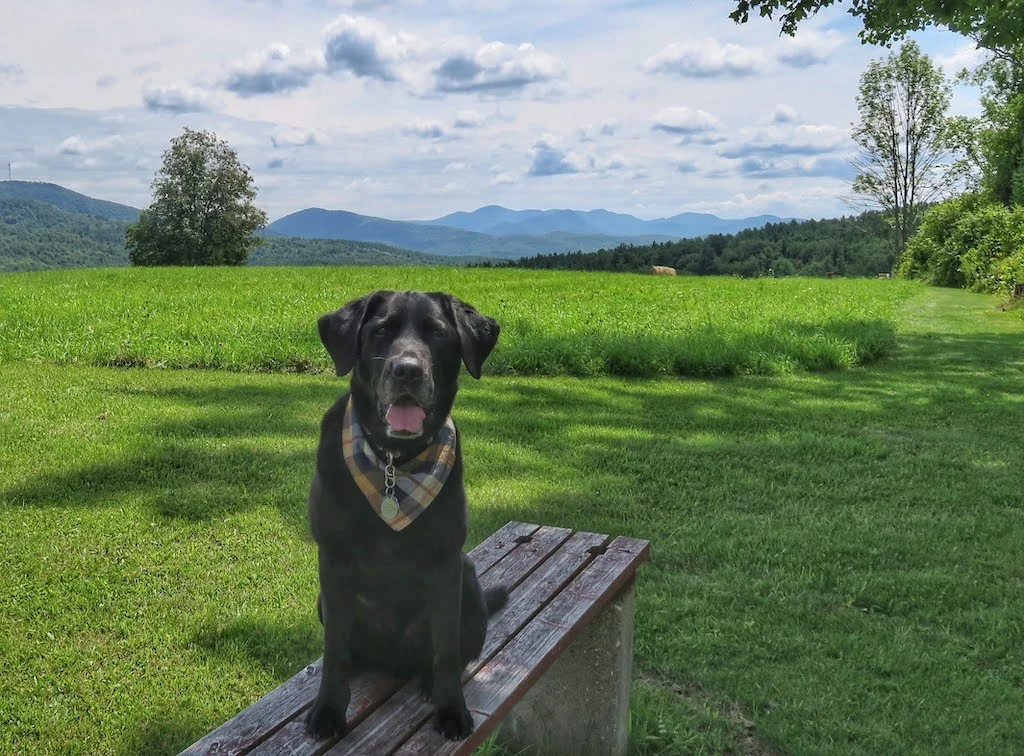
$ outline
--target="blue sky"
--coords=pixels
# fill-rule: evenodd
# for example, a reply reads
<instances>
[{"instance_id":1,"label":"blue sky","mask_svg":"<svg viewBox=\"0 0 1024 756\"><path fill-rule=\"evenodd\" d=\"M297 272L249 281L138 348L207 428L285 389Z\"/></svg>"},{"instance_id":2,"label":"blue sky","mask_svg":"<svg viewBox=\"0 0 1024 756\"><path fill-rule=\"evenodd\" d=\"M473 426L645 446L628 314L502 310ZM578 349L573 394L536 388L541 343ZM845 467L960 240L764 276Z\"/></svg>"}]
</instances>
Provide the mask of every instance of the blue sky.
<instances>
[{"instance_id":1,"label":"blue sky","mask_svg":"<svg viewBox=\"0 0 1024 756\"><path fill-rule=\"evenodd\" d=\"M259 203L273 219L312 205L398 219L425 219L493 203L515 208L605 208L650 219L693 210L732 218L764 213L826 218L848 213L849 138L858 80L868 61L886 51L859 44L858 23L839 9L820 14L793 38L779 38L777 25L761 19L740 27L729 21L730 2L664 2L493 0L136 0L131 4L34 0L8 7L0 34L0 163L12 162L15 179L52 181L93 196L145 207L161 153L183 126L212 129L234 147L256 177ZM916 36L922 47L950 72L975 59L969 40L933 29ZM978 93L964 89L954 99L954 112L976 114Z\"/></svg>"}]
</instances>

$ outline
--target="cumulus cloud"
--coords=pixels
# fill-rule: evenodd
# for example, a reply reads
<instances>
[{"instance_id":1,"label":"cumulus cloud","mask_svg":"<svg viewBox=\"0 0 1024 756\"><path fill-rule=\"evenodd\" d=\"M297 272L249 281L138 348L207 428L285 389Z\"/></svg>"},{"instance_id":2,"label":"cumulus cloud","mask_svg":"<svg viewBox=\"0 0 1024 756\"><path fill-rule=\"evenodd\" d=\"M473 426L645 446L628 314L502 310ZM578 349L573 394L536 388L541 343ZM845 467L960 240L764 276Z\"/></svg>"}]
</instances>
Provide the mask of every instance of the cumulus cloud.
<instances>
[{"instance_id":1,"label":"cumulus cloud","mask_svg":"<svg viewBox=\"0 0 1024 756\"><path fill-rule=\"evenodd\" d=\"M816 178L831 178L849 181L853 178L856 172L852 165L846 161L835 157L821 157L798 160L783 160L749 157L742 160L737 169L740 174L748 178L770 179L811 177Z\"/></svg>"},{"instance_id":2,"label":"cumulus cloud","mask_svg":"<svg viewBox=\"0 0 1024 756\"><path fill-rule=\"evenodd\" d=\"M717 118L711 114L701 109L693 109L684 106L664 108L654 116L652 128L667 133L690 136L713 132L719 128L720 124Z\"/></svg>"},{"instance_id":3,"label":"cumulus cloud","mask_svg":"<svg viewBox=\"0 0 1024 756\"><path fill-rule=\"evenodd\" d=\"M577 173L580 169L570 157L567 152L554 146L545 140L541 140L534 144L533 153L533 161L527 174L534 176L550 176L555 175Z\"/></svg>"},{"instance_id":4,"label":"cumulus cloud","mask_svg":"<svg viewBox=\"0 0 1024 756\"><path fill-rule=\"evenodd\" d=\"M404 126L402 130L405 135L428 139L439 139L443 137L445 133L443 128L440 123L419 119L415 119Z\"/></svg>"},{"instance_id":5,"label":"cumulus cloud","mask_svg":"<svg viewBox=\"0 0 1024 756\"><path fill-rule=\"evenodd\" d=\"M459 129L469 129L478 128L484 125L485 121L485 116L474 110L459 110L456 114L452 127Z\"/></svg>"},{"instance_id":6,"label":"cumulus cloud","mask_svg":"<svg viewBox=\"0 0 1024 756\"><path fill-rule=\"evenodd\" d=\"M628 167L625 159L619 154L608 156L590 152L581 152L560 148L551 137L544 137L536 142L532 149L532 162L527 174L534 177L581 173L603 173L620 170Z\"/></svg>"},{"instance_id":7,"label":"cumulus cloud","mask_svg":"<svg viewBox=\"0 0 1024 756\"><path fill-rule=\"evenodd\" d=\"M805 31L794 37L784 37L780 42L780 47L775 56L777 61L782 65L794 68L806 68L816 65L827 63L835 50L841 43L841 38L838 32L833 30L826 33L819 33L811 31Z\"/></svg>"},{"instance_id":8,"label":"cumulus cloud","mask_svg":"<svg viewBox=\"0 0 1024 756\"><path fill-rule=\"evenodd\" d=\"M784 104L779 104L773 112L770 121L775 124L783 124L796 122L799 118L799 114L797 110L791 106Z\"/></svg>"},{"instance_id":9,"label":"cumulus cloud","mask_svg":"<svg viewBox=\"0 0 1024 756\"><path fill-rule=\"evenodd\" d=\"M289 129L283 129L276 132L271 136L271 143L274 148L299 147L319 145L324 143L325 139L320 133L313 130L294 128Z\"/></svg>"},{"instance_id":10,"label":"cumulus cloud","mask_svg":"<svg viewBox=\"0 0 1024 756\"><path fill-rule=\"evenodd\" d=\"M379 22L366 17L343 15L326 29L327 39L324 55L328 69L332 71L345 71L355 76L388 82L400 80L396 65L410 57L418 45L414 36L400 32L393 35Z\"/></svg>"},{"instance_id":11,"label":"cumulus cloud","mask_svg":"<svg viewBox=\"0 0 1024 756\"><path fill-rule=\"evenodd\" d=\"M203 88L181 82L177 82L170 85L162 87L147 85L143 88L143 102L148 111L172 113L177 114L195 112L202 112L212 110L215 104L211 94Z\"/></svg>"},{"instance_id":12,"label":"cumulus cloud","mask_svg":"<svg viewBox=\"0 0 1024 756\"><path fill-rule=\"evenodd\" d=\"M792 128L778 129L768 129L756 134L748 141L718 151L722 157L733 159L744 159L754 157L800 156L811 156L832 153L848 145L848 135L846 131L835 126L804 124Z\"/></svg>"},{"instance_id":13,"label":"cumulus cloud","mask_svg":"<svg viewBox=\"0 0 1024 756\"><path fill-rule=\"evenodd\" d=\"M224 88L242 97L250 97L260 95L287 92L307 86L314 77L327 69L323 53L315 51L294 54L287 45L276 43L262 51L253 53L234 65L231 72L222 84Z\"/></svg>"},{"instance_id":14,"label":"cumulus cloud","mask_svg":"<svg viewBox=\"0 0 1024 756\"><path fill-rule=\"evenodd\" d=\"M118 82L118 77L111 74L103 74L96 78L95 84L97 88L107 88L114 85Z\"/></svg>"},{"instance_id":15,"label":"cumulus cloud","mask_svg":"<svg viewBox=\"0 0 1024 756\"><path fill-rule=\"evenodd\" d=\"M57 146L56 151L57 155L78 157L91 155L118 147L125 141L119 134L97 139L88 139L78 135L74 135L65 139Z\"/></svg>"},{"instance_id":16,"label":"cumulus cloud","mask_svg":"<svg viewBox=\"0 0 1024 756\"><path fill-rule=\"evenodd\" d=\"M274 170L282 168L285 164L285 160L280 157L274 157L268 161L266 165L267 169Z\"/></svg>"},{"instance_id":17,"label":"cumulus cloud","mask_svg":"<svg viewBox=\"0 0 1024 756\"><path fill-rule=\"evenodd\" d=\"M564 66L558 58L538 51L532 44L525 43L518 46L507 45L501 42L492 42L483 45L474 52L461 52L448 55L434 71L436 91L446 93L512 93L520 91L532 84L547 82L561 78L564 74Z\"/></svg>"},{"instance_id":18,"label":"cumulus cloud","mask_svg":"<svg viewBox=\"0 0 1024 756\"><path fill-rule=\"evenodd\" d=\"M743 77L763 72L767 69L769 62L766 56L760 50L733 44L723 44L711 37L700 41L684 43L672 43L645 61L643 68L649 73L673 74L691 78Z\"/></svg>"},{"instance_id":19,"label":"cumulus cloud","mask_svg":"<svg viewBox=\"0 0 1024 756\"><path fill-rule=\"evenodd\" d=\"M680 173L686 174L690 174L698 172L698 167L693 161L685 160L680 160L675 163L675 170Z\"/></svg>"}]
</instances>

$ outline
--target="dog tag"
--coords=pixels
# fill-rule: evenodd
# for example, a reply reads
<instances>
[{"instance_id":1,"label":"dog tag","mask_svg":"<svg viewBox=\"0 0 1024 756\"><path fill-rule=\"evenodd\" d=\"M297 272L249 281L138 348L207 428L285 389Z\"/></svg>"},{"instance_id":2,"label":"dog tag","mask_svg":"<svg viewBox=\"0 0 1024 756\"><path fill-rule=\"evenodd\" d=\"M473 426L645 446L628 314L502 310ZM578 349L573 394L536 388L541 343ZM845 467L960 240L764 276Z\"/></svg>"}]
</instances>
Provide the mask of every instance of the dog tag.
<instances>
[{"instance_id":1,"label":"dog tag","mask_svg":"<svg viewBox=\"0 0 1024 756\"><path fill-rule=\"evenodd\" d=\"M399 512L399 503L396 497L392 495L383 497L381 504L381 514L383 518L389 521L395 518Z\"/></svg>"}]
</instances>

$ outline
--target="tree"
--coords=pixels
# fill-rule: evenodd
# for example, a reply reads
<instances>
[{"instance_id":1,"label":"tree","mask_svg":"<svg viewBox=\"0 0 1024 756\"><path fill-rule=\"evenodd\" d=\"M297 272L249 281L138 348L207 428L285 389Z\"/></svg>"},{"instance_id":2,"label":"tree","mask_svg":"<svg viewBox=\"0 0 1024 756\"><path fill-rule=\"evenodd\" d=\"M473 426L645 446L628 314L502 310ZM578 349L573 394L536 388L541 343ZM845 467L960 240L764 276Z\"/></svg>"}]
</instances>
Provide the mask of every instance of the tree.
<instances>
[{"instance_id":1,"label":"tree","mask_svg":"<svg viewBox=\"0 0 1024 756\"><path fill-rule=\"evenodd\" d=\"M895 231L896 254L902 253L918 222L921 205L942 200L955 186L946 138L947 130L946 116L951 96L951 88L941 72L913 41L906 41L897 53L872 61L862 76L857 100L860 122L854 126L852 136L859 149L859 155L853 160L858 172L852 186L854 193L861 196L868 206L878 206L888 215Z\"/></svg>"},{"instance_id":2,"label":"tree","mask_svg":"<svg viewBox=\"0 0 1024 756\"><path fill-rule=\"evenodd\" d=\"M253 233L267 224L267 214L253 205L256 190L248 167L240 164L236 152L212 132L192 130L186 127L181 135L171 140L170 147L163 153L163 164L152 182L153 202L125 232L126 244L133 265L243 265L250 251L264 242Z\"/></svg>"},{"instance_id":3,"label":"tree","mask_svg":"<svg viewBox=\"0 0 1024 756\"><path fill-rule=\"evenodd\" d=\"M1020 40L1024 39L1024 0L913 0L850 0L849 12L863 21L862 40L868 43L887 45L904 37L909 32L935 24L972 38L980 47L993 51L998 57L1012 57L1020 60ZM772 18L779 15L783 32L793 36L799 24L819 11L843 0L737 0L736 8L729 16L738 23L748 22L751 11Z\"/></svg>"}]
</instances>

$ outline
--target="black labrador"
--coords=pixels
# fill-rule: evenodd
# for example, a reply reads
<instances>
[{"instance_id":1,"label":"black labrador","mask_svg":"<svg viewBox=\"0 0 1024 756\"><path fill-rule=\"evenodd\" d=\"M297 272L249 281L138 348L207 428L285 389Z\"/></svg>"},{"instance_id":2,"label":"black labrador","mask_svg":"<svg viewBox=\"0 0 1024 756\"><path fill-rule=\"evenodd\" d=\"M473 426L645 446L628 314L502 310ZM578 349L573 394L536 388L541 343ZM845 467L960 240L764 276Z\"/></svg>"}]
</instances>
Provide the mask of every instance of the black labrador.
<instances>
[{"instance_id":1,"label":"black labrador","mask_svg":"<svg viewBox=\"0 0 1024 756\"><path fill-rule=\"evenodd\" d=\"M489 616L502 607L508 597L505 588L482 592L472 563L463 553L467 521L461 452L454 427L445 425L456 395L461 362L475 379L500 335L497 322L449 294L379 291L353 301L319 319L319 333L340 377L352 371L350 392L342 396L323 418L315 473L309 496L309 523L318 547L320 592L318 603L325 644L321 686L306 719L306 730L318 739L345 732L351 675L367 670L420 679L423 691L434 701L436 726L450 740L467 737L474 723L464 701L460 677L467 663L481 654ZM451 427L455 457L449 456L449 472L435 498L408 525L396 531L387 518L395 513L375 509L343 456L343 435L349 432L345 420L351 397L351 411L372 454L367 457L383 466L389 456L398 475Z\"/></svg>"}]
</instances>

